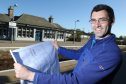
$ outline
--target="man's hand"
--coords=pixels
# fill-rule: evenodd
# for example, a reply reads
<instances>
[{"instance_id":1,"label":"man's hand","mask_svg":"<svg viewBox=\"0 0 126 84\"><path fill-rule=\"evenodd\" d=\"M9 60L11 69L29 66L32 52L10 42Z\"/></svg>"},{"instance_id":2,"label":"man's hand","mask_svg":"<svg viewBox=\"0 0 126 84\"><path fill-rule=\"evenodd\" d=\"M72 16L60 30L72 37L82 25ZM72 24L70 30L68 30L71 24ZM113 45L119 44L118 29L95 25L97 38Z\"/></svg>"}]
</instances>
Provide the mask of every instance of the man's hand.
<instances>
[{"instance_id":1,"label":"man's hand","mask_svg":"<svg viewBox=\"0 0 126 84\"><path fill-rule=\"evenodd\" d=\"M20 64L18 63L14 63L14 67L16 75L16 77L21 79L26 80L33 81L35 73L30 71L26 68Z\"/></svg>"},{"instance_id":2,"label":"man's hand","mask_svg":"<svg viewBox=\"0 0 126 84\"><path fill-rule=\"evenodd\" d=\"M58 50L59 46L58 47L57 41L53 40L55 41L52 41L53 46Z\"/></svg>"}]
</instances>

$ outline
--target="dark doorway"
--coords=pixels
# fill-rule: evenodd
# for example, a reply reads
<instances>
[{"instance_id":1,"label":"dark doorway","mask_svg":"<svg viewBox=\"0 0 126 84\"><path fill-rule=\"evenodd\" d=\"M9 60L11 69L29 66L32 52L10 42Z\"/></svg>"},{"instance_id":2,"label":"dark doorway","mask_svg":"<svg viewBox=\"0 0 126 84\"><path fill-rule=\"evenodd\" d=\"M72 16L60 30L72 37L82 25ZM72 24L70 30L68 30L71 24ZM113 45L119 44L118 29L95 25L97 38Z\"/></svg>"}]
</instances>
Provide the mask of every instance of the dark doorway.
<instances>
[{"instance_id":1,"label":"dark doorway","mask_svg":"<svg viewBox=\"0 0 126 84\"><path fill-rule=\"evenodd\" d=\"M41 41L42 37L42 32L40 31L36 31L35 40L36 41Z\"/></svg>"}]
</instances>

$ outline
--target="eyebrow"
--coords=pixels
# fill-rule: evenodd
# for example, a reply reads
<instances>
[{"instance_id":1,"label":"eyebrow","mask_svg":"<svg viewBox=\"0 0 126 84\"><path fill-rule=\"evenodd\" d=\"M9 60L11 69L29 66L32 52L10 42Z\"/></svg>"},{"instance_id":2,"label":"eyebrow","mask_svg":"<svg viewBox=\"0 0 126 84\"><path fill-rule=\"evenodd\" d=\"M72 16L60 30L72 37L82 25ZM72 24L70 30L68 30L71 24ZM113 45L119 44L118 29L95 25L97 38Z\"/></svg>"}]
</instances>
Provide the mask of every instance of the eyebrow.
<instances>
[{"instance_id":1,"label":"eyebrow","mask_svg":"<svg viewBox=\"0 0 126 84\"><path fill-rule=\"evenodd\" d=\"M102 18L109 19L107 17L102 17L97 19L104 19ZM96 18L92 18L90 19L94 19Z\"/></svg>"}]
</instances>

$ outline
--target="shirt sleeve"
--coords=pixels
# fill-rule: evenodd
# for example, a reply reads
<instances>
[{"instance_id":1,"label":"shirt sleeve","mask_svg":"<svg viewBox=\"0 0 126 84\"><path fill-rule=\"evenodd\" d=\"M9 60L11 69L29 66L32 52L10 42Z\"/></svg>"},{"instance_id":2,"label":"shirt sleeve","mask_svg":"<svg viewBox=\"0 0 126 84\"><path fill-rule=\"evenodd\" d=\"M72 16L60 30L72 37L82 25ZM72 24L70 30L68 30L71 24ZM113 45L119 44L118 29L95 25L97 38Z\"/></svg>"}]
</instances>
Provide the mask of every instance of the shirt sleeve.
<instances>
[{"instance_id":1,"label":"shirt sleeve","mask_svg":"<svg viewBox=\"0 0 126 84\"><path fill-rule=\"evenodd\" d=\"M84 50L85 46L81 47L80 49L76 50L71 49L67 49L63 47L59 47L58 52L58 53L67 58L72 59L78 60L78 59Z\"/></svg>"},{"instance_id":2,"label":"shirt sleeve","mask_svg":"<svg viewBox=\"0 0 126 84\"><path fill-rule=\"evenodd\" d=\"M118 65L120 61L119 56L118 57L114 57L106 59L108 57L102 56L104 58L99 58L92 62L85 65L83 63L78 70L79 71L74 71L68 74L55 74L51 75L43 73L36 73L35 76L34 83L37 84L94 84L96 83L111 73ZM104 55L106 55L105 53ZM114 55L113 53L112 55ZM111 57L111 54L110 55ZM104 60L101 60L102 59Z\"/></svg>"}]
</instances>

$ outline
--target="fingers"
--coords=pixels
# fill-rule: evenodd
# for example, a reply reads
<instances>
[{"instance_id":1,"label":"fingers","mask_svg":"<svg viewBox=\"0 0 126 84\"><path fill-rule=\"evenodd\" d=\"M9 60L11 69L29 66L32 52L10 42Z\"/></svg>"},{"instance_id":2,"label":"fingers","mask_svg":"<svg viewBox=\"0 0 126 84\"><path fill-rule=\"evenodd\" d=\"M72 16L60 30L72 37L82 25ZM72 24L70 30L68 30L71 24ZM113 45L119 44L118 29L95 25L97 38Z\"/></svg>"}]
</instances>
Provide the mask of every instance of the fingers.
<instances>
[{"instance_id":1,"label":"fingers","mask_svg":"<svg viewBox=\"0 0 126 84\"><path fill-rule=\"evenodd\" d=\"M14 67L16 75L17 78L21 78L24 77L24 74L27 70L25 67L18 63L14 63Z\"/></svg>"},{"instance_id":2,"label":"fingers","mask_svg":"<svg viewBox=\"0 0 126 84\"><path fill-rule=\"evenodd\" d=\"M18 63L14 63L14 67L16 74L19 70L20 72L20 70L23 66L22 65Z\"/></svg>"},{"instance_id":3,"label":"fingers","mask_svg":"<svg viewBox=\"0 0 126 84\"><path fill-rule=\"evenodd\" d=\"M15 71L16 74L15 74L17 78L19 78L25 80L33 80L34 78L35 73L30 71L22 65L18 63L14 63L14 67Z\"/></svg>"},{"instance_id":4,"label":"fingers","mask_svg":"<svg viewBox=\"0 0 126 84\"><path fill-rule=\"evenodd\" d=\"M20 78L20 70L22 66L22 65L18 63L14 63L14 67L15 71L16 74L15 74L17 78Z\"/></svg>"},{"instance_id":5,"label":"fingers","mask_svg":"<svg viewBox=\"0 0 126 84\"><path fill-rule=\"evenodd\" d=\"M58 50L59 47L56 40L52 41L53 46Z\"/></svg>"},{"instance_id":6,"label":"fingers","mask_svg":"<svg viewBox=\"0 0 126 84\"><path fill-rule=\"evenodd\" d=\"M14 63L14 68L18 68L22 67L22 65L18 63Z\"/></svg>"}]
</instances>

